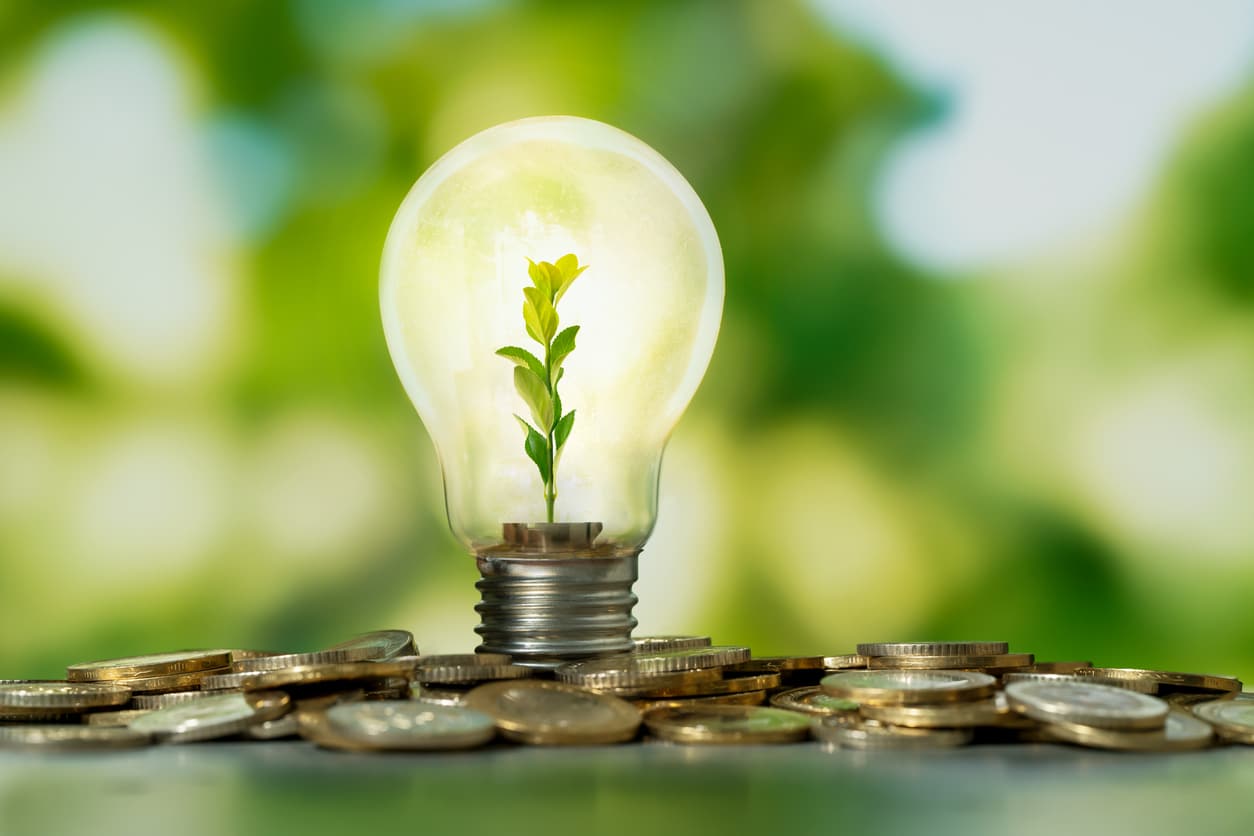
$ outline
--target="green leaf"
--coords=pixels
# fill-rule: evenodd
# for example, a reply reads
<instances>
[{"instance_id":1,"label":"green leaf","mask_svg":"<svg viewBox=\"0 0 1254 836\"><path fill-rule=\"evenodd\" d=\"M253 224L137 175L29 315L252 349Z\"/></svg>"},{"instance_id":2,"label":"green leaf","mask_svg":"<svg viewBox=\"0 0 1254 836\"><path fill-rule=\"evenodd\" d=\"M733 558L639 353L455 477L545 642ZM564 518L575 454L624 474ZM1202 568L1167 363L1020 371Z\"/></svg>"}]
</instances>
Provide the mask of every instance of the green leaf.
<instances>
[{"instance_id":1,"label":"green leaf","mask_svg":"<svg viewBox=\"0 0 1254 836\"><path fill-rule=\"evenodd\" d=\"M538 467L542 480L546 485L550 480L550 473L546 438L529 426L529 432L525 441L524 448L527 455Z\"/></svg>"},{"instance_id":2,"label":"green leaf","mask_svg":"<svg viewBox=\"0 0 1254 836\"><path fill-rule=\"evenodd\" d=\"M567 253L555 261L555 265L559 270L564 278L574 272L578 269L578 259L576 255L572 253Z\"/></svg>"},{"instance_id":3,"label":"green leaf","mask_svg":"<svg viewBox=\"0 0 1254 836\"><path fill-rule=\"evenodd\" d=\"M553 288L547 271L540 265L528 258L528 274L536 288L540 290L546 298L552 298L553 292Z\"/></svg>"},{"instance_id":4,"label":"green leaf","mask_svg":"<svg viewBox=\"0 0 1254 836\"><path fill-rule=\"evenodd\" d=\"M548 345L543 336L543 330L540 324L538 316L534 308L529 301L525 301L523 307L523 317L527 332L530 337L541 345Z\"/></svg>"},{"instance_id":5,"label":"green leaf","mask_svg":"<svg viewBox=\"0 0 1254 836\"><path fill-rule=\"evenodd\" d=\"M542 379L547 377L544 365L537 357L524 349L512 346L508 346L497 350L496 354L512 361L517 365L527 367Z\"/></svg>"},{"instance_id":6,"label":"green leaf","mask_svg":"<svg viewBox=\"0 0 1254 836\"><path fill-rule=\"evenodd\" d=\"M527 367L517 365L514 370L514 379L515 387L519 394L527 404L537 427L546 434L553 425L553 404L544 381Z\"/></svg>"},{"instance_id":7,"label":"green leaf","mask_svg":"<svg viewBox=\"0 0 1254 836\"><path fill-rule=\"evenodd\" d=\"M543 336L543 340L537 340L547 345L557 331L559 321L557 313L550 299L539 288L528 287L523 289L527 300L524 310L524 317L527 318L526 306L530 306L537 326L536 330ZM528 328L532 327L531 319L528 319Z\"/></svg>"},{"instance_id":8,"label":"green leaf","mask_svg":"<svg viewBox=\"0 0 1254 836\"><path fill-rule=\"evenodd\" d=\"M564 360L575 348L575 339L580 327L576 325L568 327L557 334L553 340L549 353L550 368L554 370L559 369Z\"/></svg>"},{"instance_id":9,"label":"green leaf","mask_svg":"<svg viewBox=\"0 0 1254 836\"><path fill-rule=\"evenodd\" d=\"M562 402L559 394L555 388L552 394L554 409L554 422L559 423L562 416Z\"/></svg>"},{"instance_id":10,"label":"green leaf","mask_svg":"<svg viewBox=\"0 0 1254 836\"><path fill-rule=\"evenodd\" d=\"M587 264L576 269L569 273L563 273L561 280L554 286L553 296L554 300L554 304L561 299L574 281L579 275L587 269Z\"/></svg>"},{"instance_id":11,"label":"green leaf","mask_svg":"<svg viewBox=\"0 0 1254 836\"><path fill-rule=\"evenodd\" d=\"M567 440L573 427L576 410L573 410L560 418L554 429L554 439L556 448L559 450L563 447Z\"/></svg>"},{"instance_id":12,"label":"green leaf","mask_svg":"<svg viewBox=\"0 0 1254 836\"><path fill-rule=\"evenodd\" d=\"M565 370L563 366L562 368L557 368L553 378L553 387L556 392L556 387L561 380L564 375Z\"/></svg>"},{"instance_id":13,"label":"green leaf","mask_svg":"<svg viewBox=\"0 0 1254 836\"><path fill-rule=\"evenodd\" d=\"M517 420L525 435L526 435L532 432L536 432L530 423L517 414L515 413L513 417Z\"/></svg>"},{"instance_id":14,"label":"green leaf","mask_svg":"<svg viewBox=\"0 0 1254 836\"><path fill-rule=\"evenodd\" d=\"M545 272L547 276L548 287L548 291L547 295L551 302L554 300L556 291L564 279L564 276L561 270L553 264L548 262L541 262L540 266Z\"/></svg>"}]
</instances>

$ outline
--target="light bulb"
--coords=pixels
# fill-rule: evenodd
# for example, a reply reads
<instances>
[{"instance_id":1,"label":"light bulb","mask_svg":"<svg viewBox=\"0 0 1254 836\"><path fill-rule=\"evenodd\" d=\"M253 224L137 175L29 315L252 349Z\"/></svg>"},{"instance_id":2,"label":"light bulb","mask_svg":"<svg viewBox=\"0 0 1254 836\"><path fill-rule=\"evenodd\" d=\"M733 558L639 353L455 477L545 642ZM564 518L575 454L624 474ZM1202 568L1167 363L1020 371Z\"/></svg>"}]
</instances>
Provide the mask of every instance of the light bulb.
<instances>
[{"instance_id":1,"label":"light bulb","mask_svg":"<svg viewBox=\"0 0 1254 836\"><path fill-rule=\"evenodd\" d=\"M420 177L401 204L386 239L381 268L381 310L387 344L400 377L438 452L450 529L478 560L482 650L508 653L537 666L630 649L637 557L655 525L662 450L707 368L719 330L724 292L722 255L711 219L695 192L678 171L645 143L606 123L560 115L519 120L485 130L450 150ZM573 350L561 357L571 341L559 332L578 325Z\"/></svg>"}]
</instances>

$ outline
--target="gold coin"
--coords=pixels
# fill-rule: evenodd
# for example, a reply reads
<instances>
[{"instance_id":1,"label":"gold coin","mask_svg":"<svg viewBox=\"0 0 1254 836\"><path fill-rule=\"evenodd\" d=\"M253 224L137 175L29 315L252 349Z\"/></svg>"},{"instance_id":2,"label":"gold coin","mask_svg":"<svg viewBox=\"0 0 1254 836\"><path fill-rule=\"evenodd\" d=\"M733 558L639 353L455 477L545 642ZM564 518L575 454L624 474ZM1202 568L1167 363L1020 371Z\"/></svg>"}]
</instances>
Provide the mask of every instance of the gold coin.
<instances>
[{"instance_id":1,"label":"gold coin","mask_svg":"<svg viewBox=\"0 0 1254 836\"><path fill-rule=\"evenodd\" d=\"M47 713L71 713L96 708L120 706L130 701L131 689L111 683L27 682L25 683L0 685L0 711L11 713L23 713L27 709L33 709Z\"/></svg>"},{"instance_id":2,"label":"gold coin","mask_svg":"<svg viewBox=\"0 0 1254 836\"><path fill-rule=\"evenodd\" d=\"M1033 664L1034 658L1033 653L1009 653L994 655L919 655L877 656L869 657L868 668L872 670L894 669L901 670L973 670L1008 671L1025 668Z\"/></svg>"},{"instance_id":3,"label":"gold coin","mask_svg":"<svg viewBox=\"0 0 1254 836\"><path fill-rule=\"evenodd\" d=\"M71 681L117 680L156 677L164 677L226 667L231 664L231 650L188 650L82 663L67 667L67 678Z\"/></svg>"},{"instance_id":4,"label":"gold coin","mask_svg":"<svg viewBox=\"0 0 1254 836\"><path fill-rule=\"evenodd\" d=\"M678 650L628 654L567 664L557 669L556 676L560 681L576 684L616 686L631 686L635 682L595 682L596 678L610 672L642 675L670 673L705 668L723 667L747 661L751 656L748 647L732 646L712 646Z\"/></svg>"},{"instance_id":5,"label":"gold coin","mask_svg":"<svg viewBox=\"0 0 1254 836\"><path fill-rule=\"evenodd\" d=\"M588 689L623 697L636 696L664 688L679 689L703 683L716 682L722 680L722 670L718 668L708 668L659 674L637 669L628 662L619 661L612 665L588 666L576 671L567 671L565 681Z\"/></svg>"},{"instance_id":6,"label":"gold coin","mask_svg":"<svg viewBox=\"0 0 1254 836\"><path fill-rule=\"evenodd\" d=\"M1120 688L1077 679L1076 681L1037 681L1015 682L1005 687L1006 699L1013 710L1046 723L1062 722L1113 729L1130 730L1161 729L1164 725L1169 708L1165 702L1154 697Z\"/></svg>"},{"instance_id":7,"label":"gold coin","mask_svg":"<svg viewBox=\"0 0 1254 836\"><path fill-rule=\"evenodd\" d=\"M1093 669L1080 671L1080 675L1127 681L1151 683L1159 688L1165 687L1219 692L1224 693L1239 693L1243 687L1241 681L1234 677L1220 675L1170 672L1145 669L1123 668L1091 668Z\"/></svg>"},{"instance_id":8,"label":"gold coin","mask_svg":"<svg viewBox=\"0 0 1254 836\"><path fill-rule=\"evenodd\" d=\"M727 676L721 679L694 683L681 686L643 688L638 696L644 698L693 697L731 694L754 691L770 690L780 686L780 673L767 673L738 676Z\"/></svg>"},{"instance_id":9,"label":"gold coin","mask_svg":"<svg viewBox=\"0 0 1254 836\"><path fill-rule=\"evenodd\" d=\"M1041 732L1047 739L1089 747L1127 751L1153 751L1160 752L1199 749L1210 745L1214 735L1210 725L1181 710L1174 710L1168 713L1164 728L1138 731L1114 730L1072 723L1058 722L1048 723L1041 728Z\"/></svg>"},{"instance_id":10,"label":"gold coin","mask_svg":"<svg viewBox=\"0 0 1254 836\"><path fill-rule=\"evenodd\" d=\"M795 711L816 716L830 716L856 714L860 707L858 703L850 700L831 696L825 693L820 686L807 686L778 693L771 697L770 704L777 708Z\"/></svg>"},{"instance_id":11,"label":"gold coin","mask_svg":"<svg viewBox=\"0 0 1254 836\"><path fill-rule=\"evenodd\" d=\"M413 635L409 631L392 629L373 631L359 635L328 648L329 651L362 650L369 654L360 661L388 661L397 657L417 655L418 649Z\"/></svg>"},{"instance_id":12,"label":"gold coin","mask_svg":"<svg viewBox=\"0 0 1254 836\"><path fill-rule=\"evenodd\" d=\"M492 681L526 679L535 676L535 671L531 668L510 663L510 656L502 654L475 654L421 657L413 675L415 680L424 684L474 684Z\"/></svg>"},{"instance_id":13,"label":"gold coin","mask_svg":"<svg viewBox=\"0 0 1254 836\"><path fill-rule=\"evenodd\" d=\"M131 722L139 717L149 713L153 709L125 709L121 710L90 713L83 716L84 721L89 725L106 726L128 726Z\"/></svg>"},{"instance_id":14,"label":"gold coin","mask_svg":"<svg viewBox=\"0 0 1254 836\"><path fill-rule=\"evenodd\" d=\"M823 657L823 668L828 671L852 670L857 669L865 669L868 665L869 657L859 654L843 654Z\"/></svg>"},{"instance_id":15,"label":"gold coin","mask_svg":"<svg viewBox=\"0 0 1254 836\"><path fill-rule=\"evenodd\" d=\"M405 700L341 704L322 712L298 714L300 733L321 746L356 751L420 751L465 749L480 746L490 741L496 734L493 718L478 711L465 708L431 705Z\"/></svg>"},{"instance_id":16,"label":"gold coin","mask_svg":"<svg viewBox=\"0 0 1254 836\"><path fill-rule=\"evenodd\" d=\"M245 692L303 687L335 683L385 680L391 677L408 677L413 669L408 663L388 661L384 662L359 662L297 666L269 671L263 675L246 680L242 685Z\"/></svg>"},{"instance_id":17,"label":"gold coin","mask_svg":"<svg viewBox=\"0 0 1254 836\"><path fill-rule=\"evenodd\" d=\"M747 661L727 666L725 670L740 672L770 672L779 673L797 671L820 671L826 669L825 660L830 657L815 656L805 657L773 656L771 657L752 657Z\"/></svg>"},{"instance_id":18,"label":"gold coin","mask_svg":"<svg viewBox=\"0 0 1254 836\"><path fill-rule=\"evenodd\" d=\"M966 642L895 642L863 643L857 645L857 653L867 657L882 656L976 656L1005 654L1009 652L1008 642L968 641Z\"/></svg>"},{"instance_id":19,"label":"gold coin","mask_svg":"<svg viewBox=\"0 0 1254 836\"><path fill-rule=\"evenodd\" d=\"M271 671L288 668L320 665L343 664L369 661L378 651L378 645L368 644L324 649L319 651L296 653L278 653L269 655L235 659L231 665L231 670L238 673Z\"/></svg>"},{"instance_id":20,"label":"gold coin","mask_svg":"<svg viewBox=\"0 0 1254 836\"><path fill-rule=\"evenodd\" d=\"M664 635L633 638L636 652L650 653L658 651L677 650L712 646L712 639L707 636Z\"/></svg>"},{"instance_id":21,"label":"gold coin","mask_svg":"<svg viewBox=\"0 0 1254 836\"><path fill-rule=\"evenodd\" d=\"M1092 668L1092 661L1050 661L1044 662L1038 661L1023 670L1025 672L1067 674L1074 673L1080 670Z\"/></svg>"},{"instance_id":22,"label":"gold coin","mask_svg":"<svg viewBox=\"0 0 1254 836\"><path fill-rule=\"evenodd\" d=\"M632 704L642 713L658 708L679 708L704 705L763 705L766 701L766 691L751 691L741 693L680 698L647 699L631 700Z\"/></svg>"},{"instance_id":23,"label":"gold coin","mask_svg":"<svg viewBox=\"0 0 1254 836\"><path fill-rule=\"evenodd\" d=\"M819 685L829 695L854 701L866 705L904 705L976 700L991 696L996 688L996 680L990 675L978 672L923 670L841 671L825 677Z\"/></svg>"},{"instance_id":24,"label":"gold coin","mask_svg":"<svg viewBox=\"0 0 1254 836\"><path fill-rule=\"evenodd\" d=\"M887 750L941 748L949 748L968 744L974 737L970 728L950 729L935 729L905 728L862 722L833 721L829 719L817 722L813 725L813 734L821 742L845 748L863 750Z\"/></svg>"},{"instance_id":25,"label":"gold coin","mask_svg":"<svg viewBox=\"0 0 1254 836\"><path fill-rule=\"evenodd\" d=\"M115 679L110 681L129 688L133 692L137 694L141 693L152 694L181 691L195 690L199 688L201 681L211 675L226 672L230 668L215 668L197 672L157 676Z\"/></svg>"},{"instance_id":26,"label":"gold coin","mask_svg":"<svg viewBox=\"0 0 1254 836\"><path fill-rule=\"evenodd\" d=\"M465 706L493 717L503 736L521 742L538 745L584 745L618 743L634 738L641 722L640 712L628 702L613 696L596 693L563 683L534 680L489 683L473 689L466 697Z\"/></svg>"},{"instance_id":27,"label":"gold coin","mask_svg":"<svg viewBox=\"0 0 1254 836\"><path fill-rule=\"evenodd\" d=\"M263 696L255 693L251 702L245 700L243 694L233 693L206 696L201 699L157 709L132 721L129 728L171 743L186 743L221 738L240 733L255 724L280 717L290 709L290 697L280 692L269 692Z\"/></svg>"},{"instance_id":28,"label":"gold coin","mask_svg":"<svg viewBox=\"0 0 1254 836\"><path fill-rule=\"evenodd\" d=\"M686 707L653 709L644 715L644 722L655 736L672 742L706 744L790 743L806 739L810 733L810 719L795 712L774 708L753 706L706 705Z\"/></svg>"},{"instance_id":29,"label":"gold coin","mask_svg":"<svg viewBox=\"0 0 1254 836\"><path fill-rule=\"evenodd\" d=\"M1009 712L1008 707L991 698L980 700L937 705L893 706L863 706L861 712L864 717L893 725L914 728L955 728L1001 726Z\"/></svg>"},{"instance_id":30,"label":"gold coin","mask_svg":"<svg viewBox=\"0 0 1254 836\"><path fill-rule=\"evenodd\" d=\"M158 694L137 694L132 701L136 709L153 709L162 708L172 705L191 701L206 696L204 691L197 690L195 691L180 691Z\"/></svg>"}]
</instances>

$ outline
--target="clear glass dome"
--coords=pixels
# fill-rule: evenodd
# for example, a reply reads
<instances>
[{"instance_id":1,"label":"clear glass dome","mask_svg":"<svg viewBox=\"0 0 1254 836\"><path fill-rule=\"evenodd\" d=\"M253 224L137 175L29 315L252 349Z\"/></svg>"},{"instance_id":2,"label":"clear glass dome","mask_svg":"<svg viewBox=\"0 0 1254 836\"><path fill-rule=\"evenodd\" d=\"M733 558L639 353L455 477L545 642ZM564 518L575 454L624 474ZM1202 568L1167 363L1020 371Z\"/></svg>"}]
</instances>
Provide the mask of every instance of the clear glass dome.
<instances>
[{"instance_id":1,"label":"clear glass dome","mask_svg":"<svg viewBox=\"0 0 1254 836\"><path fill-rule=\"evenodd\" d=\"M516 389L513 364L495 353L504 346L525 347L546 358L524 323L524 288L533 286L528 260L553 262L570 253L586 268L555 306L563 328L579 325L575 349L564 361L559 393L564 411L577 414L555 470L555 521L603 524L598 547L620 552L638 551L654 527L662 449L707 368L720 324L724 290L722 255L713 224L695 192L672 165L641 141L606 124L575 117L540 117L500 125L469 138L435 163L413 186L394 218L385 246L381 272L381 308L388 346L402 381L435 444L442 467L449 525L471 551L480 551L503 543L503 525L546 521L545 480L527 452L516 414L531 422L528 407Z\"/></svg>"}]
</instances>

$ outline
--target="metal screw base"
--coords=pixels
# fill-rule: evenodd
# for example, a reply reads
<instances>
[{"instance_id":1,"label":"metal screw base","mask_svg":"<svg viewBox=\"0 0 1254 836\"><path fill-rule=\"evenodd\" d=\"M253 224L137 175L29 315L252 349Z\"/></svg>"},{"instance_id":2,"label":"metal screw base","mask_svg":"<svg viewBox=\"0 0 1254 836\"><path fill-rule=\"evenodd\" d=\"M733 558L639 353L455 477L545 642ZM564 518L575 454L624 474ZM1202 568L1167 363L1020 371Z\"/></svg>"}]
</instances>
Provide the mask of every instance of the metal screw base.
<instances>
[{"instance_id":1,"label":"metal screw base","mask_svg":"<svg viewBox=\"0 0 1254 836\"><path fill-rule=\"evenodd\" d=\"M481 601L475 608L482 620L476 631L483 640L477 651L505 653L515 657L515 663L549 670L571 661L631 651L634 647L631 634L637 623L630 613L638 598L630 591L637 577L638 553L626 556L556 555L508 555L480 553L476 561L483 578L475 584L481 593Z\"/></svg>"}]
</instances>

